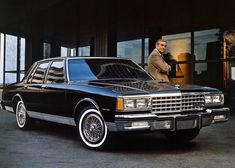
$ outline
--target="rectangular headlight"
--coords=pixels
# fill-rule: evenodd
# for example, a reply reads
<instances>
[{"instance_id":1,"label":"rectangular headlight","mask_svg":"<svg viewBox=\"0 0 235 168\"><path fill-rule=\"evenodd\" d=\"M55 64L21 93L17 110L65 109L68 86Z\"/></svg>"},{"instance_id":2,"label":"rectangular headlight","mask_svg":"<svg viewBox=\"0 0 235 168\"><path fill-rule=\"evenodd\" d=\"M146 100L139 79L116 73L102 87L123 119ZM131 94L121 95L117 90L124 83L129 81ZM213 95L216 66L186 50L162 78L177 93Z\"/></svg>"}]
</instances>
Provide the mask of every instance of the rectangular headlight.
<instances>
[{"instance_id":1,"label":"rectangular headlight","mask_svg":"<svg viewBox=\"0 0 235 168\"><path fill-rule=\"evenodd\" d=\"M148 110L150 107L151 103L151 99L148 97L121 97L117 99L117 108L115 108L119 111L136 111L141 110L139 111Z\"/></svg>"},{"instance_id":2,"label":"rectangular headlight","mask_svg":"<svg viewBox=\"0 0 235 168\"><path fill-rule=\"evenodd\" d=\"M224 103L224 98L223 94L207 94L209 95L205 95L205 104L208 105L223 105Z\"/></svg>"},{"instance_id":3,"label":"rectangular headlight","mask_svg":"<svg viewBox=\"0 0 235 168\"><path fill-rule=\"evenodd\" d=\"M134 99L129 99L125 100L124 98L124 107L127 108L135 108L136 107L136 103Z\"/></svg>"},{"instance_id":4,"label":"rectangular headlight","mask_svg":"<svg viewBox=\"0 0 235 168\"><path fill-rule=\"evenodd\" d=\"M205 103L207 104L212 103L212 96L210 95L205 95Z\"/></svg>"},{"instance_id":5,"label":"rectangular headlight","mask_svg":"<svg viewBox=\"0 0 235 168\"><path fill-rule=\"evenodd\" d=\"M147 108L148 106L148 100L145 98L141 99L137 99L136 102L136 107L139 108Z\"/></svg>"},{"instance_id":6,"label":"rectangular headlight","mask_svg":"<svg viewBox=\"0 0 235 168\"><path fill-rule=\"evenodd\" d=\"M213 95L212 98L213 103L222 103L223 101L223 96L221 95Z\"/></svg>"}]
</instances>

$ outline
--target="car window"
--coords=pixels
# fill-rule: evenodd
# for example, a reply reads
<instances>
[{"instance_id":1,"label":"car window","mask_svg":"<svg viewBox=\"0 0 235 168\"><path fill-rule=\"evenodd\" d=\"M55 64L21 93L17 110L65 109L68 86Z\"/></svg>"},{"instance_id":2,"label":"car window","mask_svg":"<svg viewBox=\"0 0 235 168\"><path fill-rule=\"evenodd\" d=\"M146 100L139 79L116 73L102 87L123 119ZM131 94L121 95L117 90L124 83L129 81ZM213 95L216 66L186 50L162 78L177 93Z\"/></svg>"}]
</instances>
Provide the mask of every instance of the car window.
<instances>
[{"instance_id":1,"label":"car window","mask_svg":"<svg viewBox=\"0 0 235 168\"><path fill-rule=\"evenodd\" d=\"M69 74L70 80L91 80L96 79L96 78L91 70L89 66L85 61L86 60L79 59L77 60L69 60L69 65L68 70L69 68Z\"/></svg>"},{"instance_id":2,"label":"car window","mask_svg":"<svg viewBox=\"0 0 235 168\"><path fill-rule=\"evenodd\" d=\"M49 63L48 62L44 62L44 63L39 64L35 72L31 77L30 75L29 81L30 83L35 84L39 84L43 83L44 78L45 74L46 71Z\"/></svg>"},{"instance_id":3,"label":"car window","mask_svg":"<svg viewBox=\"0 0 235 168\"><path fill-rule=\"evenodd\" d=\"M151 80L151 77L142 69L133 62L130 60L109 59L70 59L68 63L68 68L69 78L71 81L76 80L86 80L107 79L124 79L122 78L129 79L150 80Z\"/></svg>"},{"instance_id":4,"label":"car window","mask_svg":"<svg viewBox=\"0 0 235 168\"><path fill-rule=\"evenodd\" d=\"M46 82L47 83L63 83L65 81L64 78L64 62L62 61L54 61L51 65L48 71Z\"/></svg>"},{"instance_id":5,"label":"car window","mask_svg":"<svg viewBox=\"0 0 235 168\"><path fill-rule=\"evenodd\" d=\"M28 81L31 81L33 74L36 68L37 67L35 63L29 68L29 69L26 73L26 74L22 80L24 83L31 83Z\"/></svg>"}]
</instances>

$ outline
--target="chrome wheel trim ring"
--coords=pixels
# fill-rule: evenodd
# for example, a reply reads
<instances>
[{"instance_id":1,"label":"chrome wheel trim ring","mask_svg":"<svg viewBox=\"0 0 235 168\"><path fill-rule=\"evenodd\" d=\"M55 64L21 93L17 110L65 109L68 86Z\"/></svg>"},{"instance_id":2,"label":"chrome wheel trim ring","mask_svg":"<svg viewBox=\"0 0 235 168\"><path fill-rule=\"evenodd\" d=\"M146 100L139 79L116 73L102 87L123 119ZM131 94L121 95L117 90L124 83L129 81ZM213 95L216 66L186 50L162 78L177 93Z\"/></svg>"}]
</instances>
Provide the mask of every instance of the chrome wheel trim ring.
<instances>
[{"instance_id":1,"label":"chrome wheel trim ring","mask_svg":"<svg viewBox=\"0 0 235 168\"><path fill-rule=\"evenodd\" d=\"M26 120L26 114L27 116L26 111L26 109L22 101L20 101L17 103L16 112L16 117L17 123L20 128L23 128L25 126Z\"/></svg>"},{"instance_id":2,"label":"chrome wheel trim ring","mask_svg":"<svg viewBox=\"0 0 235 168\"><path fill-rule=\"evenodd\" d=\"M102 117L101 116L100 112L95 109L88 109L82 114L79 120L79 133L81 138L86 145L93 148L98 147L102 145L106 139L107 135L107 127Z\"/></svg>"}]
</instances>

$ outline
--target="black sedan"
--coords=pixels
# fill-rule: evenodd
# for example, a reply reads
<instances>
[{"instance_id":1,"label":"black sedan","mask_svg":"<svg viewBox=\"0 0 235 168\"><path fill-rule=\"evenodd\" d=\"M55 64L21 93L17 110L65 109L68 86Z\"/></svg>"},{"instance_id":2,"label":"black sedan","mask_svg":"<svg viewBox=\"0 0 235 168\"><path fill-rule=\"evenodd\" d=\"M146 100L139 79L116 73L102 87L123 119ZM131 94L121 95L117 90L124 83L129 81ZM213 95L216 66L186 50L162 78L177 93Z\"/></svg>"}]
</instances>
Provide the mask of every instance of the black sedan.
<instances>
[{"instance_id":1,"label":"black sedan","mask_svg":"<svg viewBox=\"0 0 235 168\"><path fill-rule=\"evenodd\" d=\"M180 85L172 83L160 83L152 79L145 70L130 60L117 58L103 57L76 57L64 58L60 57L43 60L34 63L22 81L17 83L11 84L4 88L1 103L3 108L16 114L16 119L18 127L22 129L26 129L31 127L35 119L43 120L76 126L79 135L82 141L87 147L95 149L101 148L107 145L108 140L112 132L134 132L139 133L157 131L162 131L170 140L184 142L189 141L197 136L201 128L216 123L227 121L229 114L229 109L224 106L224 96L218 89L193 85Z\"/></svg>"}]
</instances>

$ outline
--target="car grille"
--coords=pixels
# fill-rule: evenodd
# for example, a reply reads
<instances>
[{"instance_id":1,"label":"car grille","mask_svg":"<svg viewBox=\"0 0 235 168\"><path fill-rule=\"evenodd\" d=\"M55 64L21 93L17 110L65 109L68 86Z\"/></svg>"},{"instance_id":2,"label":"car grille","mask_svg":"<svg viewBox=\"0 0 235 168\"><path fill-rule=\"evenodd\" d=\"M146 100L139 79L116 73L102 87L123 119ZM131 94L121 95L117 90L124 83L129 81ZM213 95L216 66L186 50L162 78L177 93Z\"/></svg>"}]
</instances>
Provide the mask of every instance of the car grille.
<instances>
[{"instance_id":1,"label":"car grille","mask_svg":"<svg viewBox=\"0 0 235 168\"><path fill-rule=\"evenodd\" d=\"M157 113L159 114L164 113L162 114L169 113L177 113L184 112L197 111L204 110L204 96L203 94L195 93L186 93L188 94L182 93L184 94L178 93L174 93L176 94L166 94L154 95L152 99L152 113Z\"/></svg>"}]
</instances>

